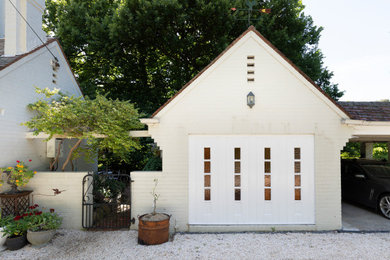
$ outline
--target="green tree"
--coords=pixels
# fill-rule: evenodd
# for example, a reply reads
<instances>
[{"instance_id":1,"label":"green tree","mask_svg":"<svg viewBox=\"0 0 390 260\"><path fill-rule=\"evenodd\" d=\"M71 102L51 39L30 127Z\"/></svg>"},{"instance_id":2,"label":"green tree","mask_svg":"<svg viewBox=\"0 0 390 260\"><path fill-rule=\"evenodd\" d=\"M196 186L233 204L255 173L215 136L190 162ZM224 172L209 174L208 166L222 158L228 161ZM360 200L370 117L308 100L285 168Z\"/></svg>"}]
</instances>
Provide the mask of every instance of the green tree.
<instances>
[{"instance_id":1,"label":"green tree","mask_svg":"<svg viewBox=\"0 0 390 260\"><path fill-rule=\"evenodd\" d=\"M387 143L374 143L373 152L373 158L377 160L388 160L388 148Z\"/></svg>"},{"instance_id":2,"label":"green tree","mask_svg":"<svg viewBox=\"0 0 390 260\"><path fill-rule=\"evenodd\" d=\"M57 89L53 90L37 88L37 93L43 94L45 97L32 104L28 105L30 109L35 112L35 116L31 120L24 123L27 127L34 130L34 134L44 133L49 134L48 141L54 136L64 136L77 139L77 141L71 149L62 167L63 171L77 153L83 140L87 142L88 148L83 150L87 158L93 158L96 154L96 150L108 150L120 157L124 161L128 160L127 155L129 151L140 148L138 141L129 136L129 130L138 129L144 126L138 121L139 116L138 111L128 101L110 100L101 95L97 95L95 99L84 98L71 96L71 97L66 96ZM51 164L51 171L58 158L59 152L57 156Z\"/></svg>"},{"instance_id":3,"label":"green tree","mask_svg":"<svg viewBox=\"0 0 390 260\"><path fill-rule=\"evenodd\" d=\"M247 22L236 18L245 18L244 14L231 12L231 7L246 8L244 0L117 0L60 0L56 1L46 0L47 11L44 20L44 26L49 33L59 38L79 81L84 93L93 99L98 92L114 99L129 100L147 116L151 114L208 64L248 27ZM272 8L271 14L262 15L260 20L252 22L257 29L325 91L336 100L344 94L331 81L333 74L323 65L323 55L318 45L322 28L314 26L312 18L304 13L304 6L300 0L272 0L263 5L258 4L255 8ZM147 162L145 156L151 156L148 139L144 144L141 155L136 152L126 155L131 165L122 167L129 169L142 169ZM115 165L122 159L114 158L108 153L104 159L108 165Z\"/></svg>"},{"instance_id":4,"label":"green tree","mask_svg":"<svg viewBox=\"0 0 390 260\"><path fill-rule=\"evenodd\" d=\"M245 1L218 0L214 1L196 0L95 0L87 1L79 0L47 1L47 13L45 19L46 29L60 39L65 51L78 77L84 92L92 97L98 92L107 93L110 97L133 101L145 114L150 114L172 96L247 28L247 22L235 19L244 17L240 14L232 14L231 7L245 8ZM332 73L323 64L323 55L318 46L322 28L314 26L312 18L304 13L304 6L300 0L272 0L264 5L257 5L256 8L264 7L273 9L270 14L261 16L261 20L253 22L257 29L333 98L337 100L342 94L336 85L331 83Z\"/></svg>"}]
</instances>

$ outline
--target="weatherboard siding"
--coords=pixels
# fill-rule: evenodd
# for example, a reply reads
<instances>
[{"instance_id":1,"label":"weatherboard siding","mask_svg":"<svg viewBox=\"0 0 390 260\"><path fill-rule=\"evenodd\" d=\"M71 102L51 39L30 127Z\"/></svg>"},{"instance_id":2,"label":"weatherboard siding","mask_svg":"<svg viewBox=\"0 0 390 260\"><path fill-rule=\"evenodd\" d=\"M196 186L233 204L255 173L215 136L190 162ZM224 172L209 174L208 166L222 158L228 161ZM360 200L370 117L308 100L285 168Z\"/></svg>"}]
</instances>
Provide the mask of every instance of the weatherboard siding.
<instances>
[{"instance_id":1,"label":"weatherboard siding","mask_svg":"<svg viewBox=\"0 0 390 260\"><path fill-rule=\"evenodd\" d=\"M274 227L278 230L335 230L341 228L341 212L340 151L351 136L352 129L341 124L344 115L323 98L321 93L312 86L300 75L290 69L288 64L274 53L253 33L248 33L178 96L154 117L160 119L158 124L148 126L148 131L163 153L163 172L154 174L139 172L132 173L133 182L133 217L151 211L153 180L156 176L160 179L157 190L161 195L158 205L158 210L171 214L175 219L175 227L180 231L246 231L249 227L219 226L196 227L188 225L188 185L188 147L188 135L289 135L312 134L315 139L315 225L273 225L252 227L252 230L270 230ZM248 55L255 55L255 83L247 83L246 64ZM246 104L246 96L251 91L256 95L256 104L251 110Z\"/></svg>"},{"instance_id":2,"label":"weatherboard siding","mask_svg":"<svg viewBox=\"0 0 390 260\"><path fill-rule=\"evenodd\" d=\"M33 114L27 110L27 105L38 100L41 96L35 93L35 87L46 88L60 88L62 92L72 95L79 96L82 94L63 55L57 42L55 41L48 45L52 52L56 55L59 60L60 67L56 73L56 78L57 84L52 84L53 76L53 72L51 64L52 57L46 49L42 48L14 63L0 71L0 110L4 110L3 115L0 112L0 167L3 167L15 165L15 160L21 160L26 161L32 158L32 162L28 164L31 169L42 170L47 170L49 165L49 160L46 156L46 143L41 139L26 139L25 134L28 130L26 126L21 126L21 123L29 120ZM91 165L85 164L80 158L76 164L77 170L86 170L91 169ZM75 141L67 141L64 152L68 150L69 144Z\"/></svg>"}]
</instances>

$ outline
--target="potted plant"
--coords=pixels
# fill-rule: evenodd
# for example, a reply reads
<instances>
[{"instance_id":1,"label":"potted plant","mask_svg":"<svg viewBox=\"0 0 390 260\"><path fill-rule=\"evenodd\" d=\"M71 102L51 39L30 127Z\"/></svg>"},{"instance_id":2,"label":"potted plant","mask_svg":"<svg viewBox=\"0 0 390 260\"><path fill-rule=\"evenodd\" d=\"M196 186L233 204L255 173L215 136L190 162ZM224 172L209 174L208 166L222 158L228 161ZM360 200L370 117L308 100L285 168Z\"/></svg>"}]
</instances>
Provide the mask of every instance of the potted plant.
<instances>
[{"instance_id":1,"label":"potted plant","mask_svg":"<svg viewBox=\"0 0 390 260\"><path fill-rule=\"evenodd\" d=\"M21 214L28 208L29 204L29 194L33 191L22 191L18 189L21 187L25 187L29 181L36 173L36 171L31 171L26 164L22 161L17 160L15 166L11 166L4 168L0 168L0 186L2 186L5 182L11 186L11 190L0 194L0 198L3 206L4 206L2 210L3 216L13 215L16 216ZM30 163L33 160L29 160Z\"/></svg>"},{"instance_id":2,"label":"potted plant","mask_svg":"<svg viewBox=\"0 0 390 260\"><path fill-rule=\"evenodd\" d=\"M2 209L0 204L0 247L4 246L8 235L3 231L5 226L9 224L13 219L13 216L5 216L7 217L2 216Z\"/></svg>"},{"instance_id":3,"label":"potted plant","mask_svg":"<svg viewBox=\"0 0 390 260\"><path fill-rule=\"evenodd\" d=\"M152 192L153 200L153 212L139 216L138 243L144 245L155 245L164 243L169 240L169 225L170 215L163 213L156 213L156 204L160 194L156 194L155 191L158 183L158 179L154 179L155 184L154 188Z\"/></svg>"},{"instance_id":4,"label":"potted plant","mask_svg":"<svg viewBox=\"0 0 390 260\"><path fill-rule=\"evenodd\" d=\"M48 212L44 212L38 209L39 206L36 204L29 207L25 214L23 214L24 218L27 223L27 240L34 246L43 246L51 240L55 234L57 229L61 226L62 222L62 218L56 213L54 209L52 209Z\"/></svg>"},{"instance_id":5,"label":"potted plant","mask_svg":"<svg viewBox=\"0 0 390 260\"><path fill-rule=\"evenodd\" d=\"M19 192L21 191L17 188L20 187L24 187L29 181L36 173L36 171L33 171L29 170L27 165L22 161L18 161L16 166L12 167L12 166L5 168L0 168L0 186L4 184L4 179L6 179L6 182L10 185L11 189L8 193L10 194L14 194ZM29 160L30 163L33 160Z\"/></svg>"},{"instance_id":6,"label":"potted plant","mask_svg":"<svg viewBox=\"0 0 390 260\"><path fill-rule=\"evenodd\" d=\"M27 243L26 235L27 231L27 223L24 219L23 216L15 216L17 217L8 216L8 220L6 224L3 228L3 232L8 236L6 240L6 245L9 250L17 250L25 246Z\"/></svg>"}]
</instances>

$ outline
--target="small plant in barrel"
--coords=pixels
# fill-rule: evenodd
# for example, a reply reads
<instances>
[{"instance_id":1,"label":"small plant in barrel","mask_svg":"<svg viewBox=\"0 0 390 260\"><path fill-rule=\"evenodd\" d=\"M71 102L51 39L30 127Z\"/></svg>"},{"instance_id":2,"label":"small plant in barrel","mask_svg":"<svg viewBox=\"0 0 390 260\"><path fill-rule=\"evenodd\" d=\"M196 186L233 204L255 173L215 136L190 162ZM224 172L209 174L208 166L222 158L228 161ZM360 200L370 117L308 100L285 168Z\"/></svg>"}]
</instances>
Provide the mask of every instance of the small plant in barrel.
<instances>
[{"instance_id":1,"label":"small plant in barrel","mask_svg":"<svg viewBox=\"0 0 390 260\"><path fill-rule=\"evenodd\" d=\"M156 193L156 189L158 184L158 179L154 179L154 187L151 193L153 197L153 209L152 213L150 213L139 216L138 242L139 244L146 245L155 245L164 243L169 240L169 225L170 215L163 213L157 213L156 210L157 205L157 201L161 195Z\"/></svg>"},{"instance_id":2,"label":"small plant in barrel","mask_svg":"<svg viewBox=\"0 0 390 260\"><path fill-rule=\"evenodd\" d=\"M152 215L156 215L156 213L157 201L160 195L161 194L157 194L155 191L157 187L158 183L158 179L154 179L155 185L152 192L153 200L153 210Z\"/></svg>"}]
</instances>

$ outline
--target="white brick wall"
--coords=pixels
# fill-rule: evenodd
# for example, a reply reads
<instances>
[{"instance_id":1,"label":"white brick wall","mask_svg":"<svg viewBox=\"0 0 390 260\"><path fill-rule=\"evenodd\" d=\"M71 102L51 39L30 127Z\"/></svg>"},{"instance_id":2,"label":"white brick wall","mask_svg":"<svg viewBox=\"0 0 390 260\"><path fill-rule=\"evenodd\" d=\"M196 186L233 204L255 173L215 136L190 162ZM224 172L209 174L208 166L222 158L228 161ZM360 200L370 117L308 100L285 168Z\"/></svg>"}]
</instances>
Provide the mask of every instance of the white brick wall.
<instances>
[{"instance_id":1,"label":"white brick wall","mask_svg":"<svg viewBox=\"0 0 390 260\"><path fill-rule=\"evenodd\" d=\"M29 190L33 191L30 196L30 205L37 204L41 207L45 207L47 212L52 208L63 217L62 228L71 229L82 229L82 184L83 178L88 172L38 172L30 180L26 186L19 189L24 190ZM6 184L0 188L0 192L6 192L10 187ZM54 193L53 189L57 189L64 192L53 197Z\"/></svg>"},{"instance_id":2,"label":"white brick wall","mask_svg":"<svg viewBox=\"0 0 390 260\"><path fill-rule=\"evenodd\" d=\"M54 208L63 218L62 228L73 229L82 229L82 181L87 172L39 172L29 181L28 185L23 189L28 190L33 190L32 197L32 204L37 204L42 207L46 207L47 209ZM66 190L57 196L46 196L49 195L53 195L54 193L52 189Z\"/></svg>"},{"instance_id":3,"label":"white brick wall","mask_svg":"<svg viewBox=\"0 0 390 260\"><path fill-rule=\"evenodd\" d=\"M149 132L163 152L163 172L154 174L137 172L131 174L134 179L133 188L133 214L149 213L152 202L150 193L152 189L154 175L158 175L160 180L159 189L161 196L161 209L174 216L178 230L185 231L189 230L196 231L216 230L223 231L240 230L240 227L230 228L207 227L204 229L188 228L188 135L193 134L222 135L265 135L280 134L284 135L315 134L315 190L316 226L278 226L276 230L331 230L341 228L340 151L351 136L351 129L341 124L341 120L346 116L316 90L308 82L256 36L251 32L245 36L220 59L188 87L156 116L160 121L159 125L149 125ZM247 83L247 55L255 55L255 83ZM256 104L251 110L246 104L246 96L250 90L256 95ZM269 230L269 227L259 227L252 230Z\"/></svg>"}]
</instances>

